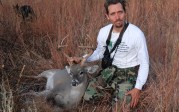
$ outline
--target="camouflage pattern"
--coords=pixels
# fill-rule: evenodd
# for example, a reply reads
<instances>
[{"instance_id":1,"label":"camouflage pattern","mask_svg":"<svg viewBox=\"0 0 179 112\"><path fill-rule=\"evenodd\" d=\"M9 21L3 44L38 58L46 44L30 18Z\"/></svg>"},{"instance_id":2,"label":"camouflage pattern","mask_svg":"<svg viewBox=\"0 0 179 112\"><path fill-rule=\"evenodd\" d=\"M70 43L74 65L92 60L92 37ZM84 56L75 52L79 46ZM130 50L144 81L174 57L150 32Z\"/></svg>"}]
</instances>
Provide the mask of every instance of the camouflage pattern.
<instances>
[{"instance_id":1,"label":"camouflage pattern","mask_svg":"<svg viewBox=\"0 0 179 112\"><path fill-rule=\"evenodd\" d=\"M116 66L112 66L107 68L103 70L102 69L101 75L95 78L90 80L84 96L84 99L88 101L93 100L95 100L101 97L102 97L105 92L104 90L107 89L111 89L112 91L112 104L116 103L118 101L123 101L124 99L125 93L133 88L134 88L136 82L137 76L137 71L136 67L127 68L123 68L123 69L115 67ZM126 102L129 103L131 99L131 97L130 96L126 96Z\"/></svg>"}]
</instances>

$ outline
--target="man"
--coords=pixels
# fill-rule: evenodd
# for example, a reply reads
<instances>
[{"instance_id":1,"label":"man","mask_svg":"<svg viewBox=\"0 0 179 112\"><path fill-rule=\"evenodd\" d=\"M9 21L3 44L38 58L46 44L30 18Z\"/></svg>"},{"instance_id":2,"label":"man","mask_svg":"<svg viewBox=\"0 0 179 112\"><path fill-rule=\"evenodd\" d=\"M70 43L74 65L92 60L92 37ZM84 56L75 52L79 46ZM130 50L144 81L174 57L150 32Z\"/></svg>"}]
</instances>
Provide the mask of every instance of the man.
<instances>
[{"instance_id":1,"label":"man","mask_svg":"<svg viewBox=\"0 0 179 112\"><path fill-rule=\"evenodd\" d=\"M125 100L128 104L130 101L130 107L136 107L137 104L139 100L141 90L146 81L148 76L149 66L149 60L147 47L145 37L142 31L136 26L130 23L129 24L127 28L122 37L122 40L118 47L111 53L111 57L113 57L114 56L112 64L112 66L105 68L107 69L102 70L100 77L102 77L102 80L105 84L104 88L112 88L113 90L112 96L113 94L112 100L113 110L115 111L116 110L117 102L121 102ZM98 60L102 59L106 48L106 41L108 37L111 28L112 28L112 32L110 41L108 47L109 51L113 48L116 41L123 28L126 23L126 8L125 10L126 2L123 0L106 0L106 1L104 5L106 12L106 16L108 20L112 23L100 29L97 39L98 44L96 49L93 53L87 60L89 62ZM100 87L99 83L97 83L99 79L98 77L96 78L91 80L88 86L85 94L84 97L85 100L92 100L101 97L104 93L99 91L98 87ZM79 63L80 59L75 57L70 61L75 61Z\"/></svg>"}]
</instances>

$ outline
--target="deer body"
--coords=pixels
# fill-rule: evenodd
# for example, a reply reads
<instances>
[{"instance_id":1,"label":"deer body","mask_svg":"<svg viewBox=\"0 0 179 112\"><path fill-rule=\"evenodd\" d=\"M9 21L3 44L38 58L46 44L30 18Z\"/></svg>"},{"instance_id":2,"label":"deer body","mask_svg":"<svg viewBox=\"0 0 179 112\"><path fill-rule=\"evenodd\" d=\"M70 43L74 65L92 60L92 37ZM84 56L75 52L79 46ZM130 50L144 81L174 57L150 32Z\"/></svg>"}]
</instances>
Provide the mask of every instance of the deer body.
<instances>
[{"instance_id":1,"label":"deer body","mask_svg":"<svg viewBox=\"0 0 179 112\"><path fill-rule=\"evenodd\" d=\"M81 67L81 66L77 64L69 67L67 65L66 69L53 69L45 71L38 75L37 78L42 77L48 78L47 79L46 88L45 90L41 92L37 92L33 93L34 95L41 96L45 96L47 99L47 101L52 101L53 103L54 104L60 107L63 107L69 109L73 107L78 105L78 104L81 100L85 91L87 84L87 74L90 73L95 73L98 68L97 64L91 67Z\"/></svg>"}]
</instances>

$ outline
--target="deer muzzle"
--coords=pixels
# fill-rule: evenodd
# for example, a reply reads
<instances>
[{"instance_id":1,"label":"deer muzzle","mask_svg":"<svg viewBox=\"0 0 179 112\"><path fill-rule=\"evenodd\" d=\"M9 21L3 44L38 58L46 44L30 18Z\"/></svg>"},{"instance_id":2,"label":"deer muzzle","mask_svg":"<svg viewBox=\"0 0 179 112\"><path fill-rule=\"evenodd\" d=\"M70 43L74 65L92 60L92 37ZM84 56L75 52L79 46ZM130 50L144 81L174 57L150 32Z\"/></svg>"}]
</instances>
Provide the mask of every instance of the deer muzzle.
<instances>
[{"instance_id":1,"label":"deer muzzle","mask_svg":"<svg viewBox=\"0 0 179 112\"><path fill-rule=\"evenodd\" d=\"M72 83L71 81L72 86L78 86L79 85L79 81L76 79L72 79Z\"/></svg>"}]
</instances>

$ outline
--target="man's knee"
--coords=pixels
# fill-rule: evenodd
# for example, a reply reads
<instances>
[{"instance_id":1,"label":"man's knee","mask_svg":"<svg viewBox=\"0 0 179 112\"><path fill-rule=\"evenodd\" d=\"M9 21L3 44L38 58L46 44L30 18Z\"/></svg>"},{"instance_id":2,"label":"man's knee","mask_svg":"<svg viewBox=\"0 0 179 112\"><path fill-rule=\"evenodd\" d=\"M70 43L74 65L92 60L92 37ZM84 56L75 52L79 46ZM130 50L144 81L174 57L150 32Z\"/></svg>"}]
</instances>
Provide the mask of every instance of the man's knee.
<instances>
[{"instance_id":1,"label":"man's knee","mask_svg":"<svg viewBox=\"0 0 179 112\"><path fill-rule=\"evenodd\" d=\"M98 91L97 86L98 86L97 79L94 79L90 81L86 90L84 96L83 95L84 100L88 101L93 100L103 95Z\"/></svg>"},{"instance_id":2,"label":"man's knee","mask_svg":"<svg viewBox=\"0 0 179 112\"><path fill-rule=\"evenodd\" d=\"M119 86L118 90L116 90L116 95L115 93L116 97L115 101L116 99L116 101L119 100L120 102L124 102L125 100L126 103L130 103L131 99L131 96L127 95L128 96L124 95L130 90L133 88L133 85L127 81L125 82L117 85Z\"/></svg>"},{"instance_id":3,"label":"man's knee","mask_svg":"<svg viewBox=\"0 0 179 112\"><path fill-rule=\"evenodd\" d=\"M110 67L109 67L103 70L101 73L102 78L105 83L109 83L112 79L114 75L115 71L116 73L116 68L112 66Z\"/></svg>"},{"instance_id":4,"label":"man's knee","mask_svg":"<svg viewBox=\"0 0 179 112\"><path fill-rule=\"evenodd\" d=\"M95 89L96 88L87 88L83 97L84 100L87 101L95 100L100 98L101 96L102 98L102 93L97 92Z\"/></svg>"}]
</instances>

